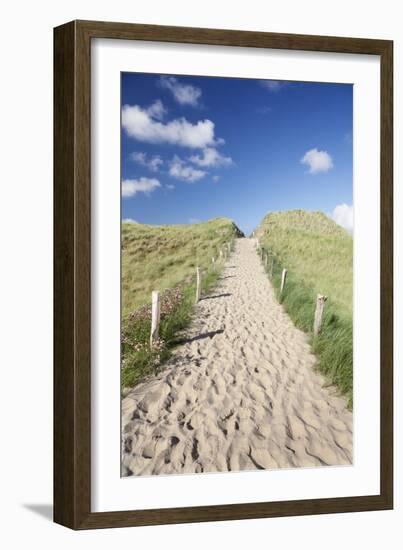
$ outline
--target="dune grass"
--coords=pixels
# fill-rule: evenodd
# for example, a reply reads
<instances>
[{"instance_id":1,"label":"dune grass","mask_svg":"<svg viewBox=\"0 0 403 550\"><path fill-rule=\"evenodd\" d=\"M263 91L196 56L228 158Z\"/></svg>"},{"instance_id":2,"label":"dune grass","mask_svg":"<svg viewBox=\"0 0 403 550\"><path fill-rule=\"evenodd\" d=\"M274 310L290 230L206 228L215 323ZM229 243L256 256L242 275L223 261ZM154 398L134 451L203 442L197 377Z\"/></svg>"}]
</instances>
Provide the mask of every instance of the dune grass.
<instances>
[{"instance_id":1,"label":"dune grass","mask_svg":"<svg viewBox=\"0 0 403 550\"><path fill-rule=\"evenodd\" d=\"M319 360L318 367L347 397L351 407L353 395L353 322L352 299L353 271L353 241L350 235L321 212L294 211L271 213L265 217L255 234L259 238L260 246L269 254L268 271L280 299L296 326L311 335L313 349ZM316 298L318 293L326 295L327 299L321 333L314 339L312 332ZM281 297L279 291L283 267L288 270L285 288Z\"/></svg>"},{"instance_id":2,"label":"dune grass","mask_svg":"<svg viewBox=\"0 0 403 550\"><path fill-rule=\"evenodd\" d=\"M122 223L122 313L123 317L150 301L152 290L160 290L169 289L185 282L190 282L194 276L196 266L206 269L211 267L212 257L218 258L220 249L224 243L231 241L234 237L240 234L239 230L233 222L225 218L219 218L207 222L187 225L156 226L139 224Z\"/></svg>"},{"instance_id":3,"label":"dune grass","mask_svg":"<svg viewBox=\"0 0 403 550\"><path fill-rule=\"evenodd\" d=\"M197 224L177 226L155 226L123 223L122 228L122 361L121 382L122 388L132 387L149 375L156 372L160 366L169 356L179 332L189 324L194 310L195 300L195 274L197 265L202 269L202 292L206 292L214 286L218 278L222 264L219 260L219 252L226 243L232 243L234 238L242 234L233 222L223 217L212 221ZM151 350L149 342L151 323L151 290L161 290L161 318L159 338ZM215 269L212 269L212 256L216 260Z\"/></svg>"}]
</instances>

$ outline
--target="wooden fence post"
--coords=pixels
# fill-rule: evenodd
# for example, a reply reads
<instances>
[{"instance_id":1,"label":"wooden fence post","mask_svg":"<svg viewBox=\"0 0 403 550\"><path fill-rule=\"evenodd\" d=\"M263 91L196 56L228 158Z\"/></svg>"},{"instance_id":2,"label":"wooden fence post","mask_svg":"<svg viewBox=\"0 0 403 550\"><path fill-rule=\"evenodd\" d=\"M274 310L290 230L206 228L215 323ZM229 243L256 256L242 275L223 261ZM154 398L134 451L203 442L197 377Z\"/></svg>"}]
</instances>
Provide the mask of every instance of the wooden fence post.
<instances>
[{"instance_id":1,"label":"wooden fence post","mask_svg":"<svg viewBox=\"0 0 403 550\"><path fill-rule=\"evenodd\" d=\"M281 284L280 291L280 295L281 295L284 289L286 280L287 273L287 269L284 268L282 272Z\"/></svg>"},{"instance_id":2,"label":"wooden fence post","mask_svg":"<svg viewBox=\"0 0 403 550\"><path fill-rule=\"evenodd\" d=\"M151 349L155 340L158 339L160 319L160 295L159 291L152 291L152 318L151 325L150 344Z\"/></svg>"},{"instance_id":3,"label":"wooden fence post","mask_svg":"<svg viewBox=\"0 0 403 550\"><path fill-rule=\"evenodd\" d=\"M317 296L316 302L316 306L314 320L314 325L313 330L315 338L319 333L321 329L323 318L324 308L327 297L323 295L319 294Z\"/></svg>"},{"instance_id":4,"label":"wooden fence post","mask_svg":"<svg viewBox=\"0 0 403 550\"><path fill-rule=\"evenodd\" d=\"M200 299L201 293L201 271L199 267L197 267L196 270L196 297L195 301L197 304Z\"/></svg>"}]
</instances>

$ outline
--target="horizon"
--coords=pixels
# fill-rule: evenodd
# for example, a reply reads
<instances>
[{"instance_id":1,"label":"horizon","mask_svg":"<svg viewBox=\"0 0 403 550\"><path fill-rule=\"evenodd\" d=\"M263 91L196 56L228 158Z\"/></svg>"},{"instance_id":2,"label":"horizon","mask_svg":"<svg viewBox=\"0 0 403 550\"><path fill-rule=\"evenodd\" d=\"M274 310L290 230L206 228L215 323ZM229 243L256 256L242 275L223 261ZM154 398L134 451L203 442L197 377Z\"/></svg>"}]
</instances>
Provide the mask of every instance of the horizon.
<instances>
[{"instance_id":1,"label":"horizon","mask_svg":"<svg viewBox=\"0 0 403 550\"><path fill-rule=\"evenodd\" d=\"M352 130L353 88L348 84L310 83L216 77L180 76L134 73L122 73L122 126L121 131L122 171L122 219L148 225L186 225L224 217L233 221L245 235L249 235L269 212L293 210L321 211L352 234L353 215L352 194Z\"/></svg>"},{"instance_id":2,"label":"horizon","mask_svg":"<svg viewBox=\"0 0 403 550\"><path fill-rule=\"evenodd\" d=\"M195 225L213 222L217 220L226 220L233 223L236 227L242 231L245 237L247 237L252 234L252 232L258 229L265 217L272 214L284 214L292 212L299 212L297 211L305 212L313 214L323 214L327 218L335 223L335 224L344 229L352 236L350 231L349 231L344 227L336 222L333 218L326 213L322 211L318 210L313 210L291 209L293 210L271 211L267 212L256 226L248 233L243 232L239 226L236 220L223 216L202 220L192 222L188 222L169 224L150 224L139 222L135 220L131 219L122 218L122 223L134 225L145 225L153 227L167 227L178 226Z\"/></svg>"}]
</instances>

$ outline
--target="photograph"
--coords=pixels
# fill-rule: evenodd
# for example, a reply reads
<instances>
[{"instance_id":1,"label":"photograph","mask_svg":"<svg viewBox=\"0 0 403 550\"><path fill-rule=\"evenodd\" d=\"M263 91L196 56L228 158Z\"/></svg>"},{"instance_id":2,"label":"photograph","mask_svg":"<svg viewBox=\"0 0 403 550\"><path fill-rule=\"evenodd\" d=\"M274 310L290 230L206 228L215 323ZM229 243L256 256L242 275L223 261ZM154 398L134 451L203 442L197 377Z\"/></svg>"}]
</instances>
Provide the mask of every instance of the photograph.
<instances>
[{"instance_id":1,"label":"photograph","mask_svg":"<svg viewBox=\"0 0 403 550\"><path fill-rule=\"evenodd\" d=\"M121 450L121 477L213 473L304 468L347 467L354 465L353 430L353 99L354 85L346 83L290 81L210 76L121 72L121 290Z\"/></svg>"}]
</instances>

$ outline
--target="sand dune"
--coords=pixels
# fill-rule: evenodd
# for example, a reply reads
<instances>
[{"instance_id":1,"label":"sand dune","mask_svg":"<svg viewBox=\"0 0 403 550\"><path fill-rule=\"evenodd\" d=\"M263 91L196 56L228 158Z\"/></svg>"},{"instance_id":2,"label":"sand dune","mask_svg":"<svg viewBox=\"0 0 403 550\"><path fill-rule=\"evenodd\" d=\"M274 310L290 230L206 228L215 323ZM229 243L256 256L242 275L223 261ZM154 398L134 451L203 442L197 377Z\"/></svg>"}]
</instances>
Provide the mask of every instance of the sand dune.
<instances>
[{"instance_id":1,"label":"sand dune","mask_svg":"<svg viewBox=\"0 0 403 550\"><path fill-rule=\"evenodd\" d=\"M137 386L122 401L122 426L123 434L122 475L140 475L326 466L352 463L352 413L346 408L346 400L332 387L326 387L326 381L314 368L316 359L309 346L307 336L297 329L277 301L273 290L256 253L254 240L238 238L235 248L213 293L199 301L194 322L181 338L182 343L159 375Z\"/></svg>"}]
</instances>

